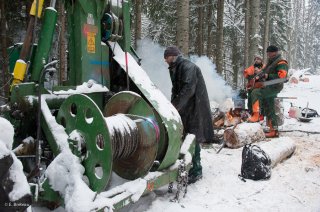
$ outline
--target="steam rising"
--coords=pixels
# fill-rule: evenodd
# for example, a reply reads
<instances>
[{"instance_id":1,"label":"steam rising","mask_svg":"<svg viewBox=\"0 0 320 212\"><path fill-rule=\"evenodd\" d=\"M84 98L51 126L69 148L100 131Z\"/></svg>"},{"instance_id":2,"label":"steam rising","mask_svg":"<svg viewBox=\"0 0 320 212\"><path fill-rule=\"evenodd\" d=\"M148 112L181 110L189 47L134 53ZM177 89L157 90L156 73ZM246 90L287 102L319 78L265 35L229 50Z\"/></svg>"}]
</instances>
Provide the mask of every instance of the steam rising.
<instances>
[{"instance_id":1,"label":"steam rising","mask_svg":"<svg viewBox=\"0 0 320 212\"><path fill-rule=\"evenodd\" d=\"M171 91L172 85L167 64L165 63L163 55L164 49L164 48L148 39L142 39L144 40L138 42L138 44L137 53L142 60L141 63L142 68L146 71L152 81L162 92L170 101L171 97Z\"/></svg>"},{"instance_id":2,"label":"steam rising","mask_svg":"<svg viewBox=\"0 0 320 212\"><path fill-rule=\"evenodd\" d=\"M227 98L231 98L233 95L233 91L231 87L232 86L227 85L226 83L221 76L217 74L215 63L214 65L207 56L197 57L199 56L191 56L191 61L195 63L201 70L205 81L210 101L214 101L221 105Z\"/></svg>"},{"instance_id":3,"label":"steam rising","mask_svg":"<svg viewBox=\"0 0 320 212\"><path fill-rule=\"evenodd\" d=\"M168 66L165 62L163 57L163 53L165 48L155 43L148 39L144 39L138 43L138 47L137 52L140 58L142 59L141 64L142 68L147 72L150 78L159 89L163 92L166 97L170 100L171 95L171 91L172 85L169 73ZM191 61L195 63L201 70L206 84L209 97L210 101L214 101L220 104L224 102L227 98L232 96L232 89L230 86L226 85L224 80L216 73L216 69L214 64L205 56L199 57L195 56L191 56Z\"/></svg>"}]
</instances>

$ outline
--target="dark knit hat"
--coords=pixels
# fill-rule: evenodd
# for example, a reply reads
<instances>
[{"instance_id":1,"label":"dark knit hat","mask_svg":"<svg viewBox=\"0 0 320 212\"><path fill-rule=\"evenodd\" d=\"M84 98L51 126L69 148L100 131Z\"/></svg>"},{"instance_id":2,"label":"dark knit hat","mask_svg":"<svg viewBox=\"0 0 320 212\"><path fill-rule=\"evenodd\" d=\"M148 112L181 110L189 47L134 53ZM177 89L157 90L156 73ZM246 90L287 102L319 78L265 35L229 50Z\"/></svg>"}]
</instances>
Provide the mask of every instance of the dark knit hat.
<instances>
[{"instance_id":1,"label":"dark knit hat","mask_svg":"<svg viewBox=\"0 0 320 212\"><path fill-rule=\"evenodd\" d=\"M168 57L169 56L177 56L181 54L180 50L175 46L170 46L166 48L164 52L164 58Z\"/></svg>"},{"instance_id":2,"label":"dark knit hat","mask_svg":"<svg viewBox=\"0 0 320 212\"><path fill-rule=\"evenodd\" d=\"M278 47L274 45L270 45L269 48L268 46L266 52L278 52L279 51Z\"/></svg>"}]
</instances>

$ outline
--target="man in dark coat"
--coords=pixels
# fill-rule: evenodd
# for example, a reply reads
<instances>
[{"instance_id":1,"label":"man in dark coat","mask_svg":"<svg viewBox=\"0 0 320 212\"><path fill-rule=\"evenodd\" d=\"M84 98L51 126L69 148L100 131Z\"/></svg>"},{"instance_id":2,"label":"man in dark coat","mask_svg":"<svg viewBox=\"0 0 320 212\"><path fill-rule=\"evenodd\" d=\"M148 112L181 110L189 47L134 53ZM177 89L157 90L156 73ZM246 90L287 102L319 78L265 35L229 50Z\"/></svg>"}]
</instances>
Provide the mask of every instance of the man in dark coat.
<instances>
[{"instance_id":1,"label":"man in dark coat","mask_svg":"<svg viewBox=\"0 0 320 212\"><path fill-rule=\"evenodd\" d=\"M174 46L168 46L164 53L164 57L169 66L170 75L173 87L172 88L171 102L179 112L184 126L184 133L193 133L196 137L196 144L194 157L192 158L193 166L189 173L189 183L193 183L202 178L202 170L200 154L201 148L199 143L209 142L209 143L213 141L213 127L209 102L206 86L200 68L190 61L182 57L178 48Z\"/></svg>"}]
</instances>

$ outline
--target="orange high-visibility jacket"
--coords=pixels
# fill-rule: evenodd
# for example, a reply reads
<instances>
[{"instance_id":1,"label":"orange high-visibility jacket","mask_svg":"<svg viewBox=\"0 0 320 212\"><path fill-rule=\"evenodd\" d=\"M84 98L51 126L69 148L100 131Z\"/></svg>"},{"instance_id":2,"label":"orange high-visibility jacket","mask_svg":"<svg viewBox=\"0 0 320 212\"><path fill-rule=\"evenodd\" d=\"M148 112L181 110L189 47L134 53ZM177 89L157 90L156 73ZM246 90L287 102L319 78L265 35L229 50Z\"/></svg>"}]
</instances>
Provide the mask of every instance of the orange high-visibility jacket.
<instances>
[{"instance_id":1,"label":"orange high-visibility jacket","mask_svg":"<svg viewBox=\"0 0 320 212\"><path fill-rule=\"evenodd\" d=\"M252 76L254 73L254 65L249 66L247 69L244 70L243 74L246 79L250 76Z\"/></svg>"},{"instance_id":2,"label":"orange high-visibility jacket","mask_svg":"<svg viewBox=\"0 0 320 212\"><path fill-rule=\"evenodd\" d=\"M251 78L254 74L254 65L249 66L247 69L244 70L243 74L246 79L250 79L250 76ZM264 64L260 70L262 70L265 66Z\"/></svg>"}]
</instances>

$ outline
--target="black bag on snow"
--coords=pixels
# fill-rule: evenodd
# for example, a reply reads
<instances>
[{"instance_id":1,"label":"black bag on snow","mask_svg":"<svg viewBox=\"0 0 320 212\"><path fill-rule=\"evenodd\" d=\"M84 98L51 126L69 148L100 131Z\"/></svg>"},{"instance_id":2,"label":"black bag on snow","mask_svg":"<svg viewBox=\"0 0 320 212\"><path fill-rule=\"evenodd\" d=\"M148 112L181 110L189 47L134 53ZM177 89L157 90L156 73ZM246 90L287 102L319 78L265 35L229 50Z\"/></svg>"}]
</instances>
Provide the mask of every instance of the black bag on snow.
<instances>
[{"instance_id":1,"label":"black bag on snow","mask_svg":"<svg viewBox=\"0 0 320 212\"><path fill-rule=\"evenodd\" d=\"M241 175L239 175L240 177L248 179L257 180L265 179L269 179L271 175L271 161L269 157L260 147L255 145L248 144L243 147L242 156Z\"/></svg>"}]
</instances>

